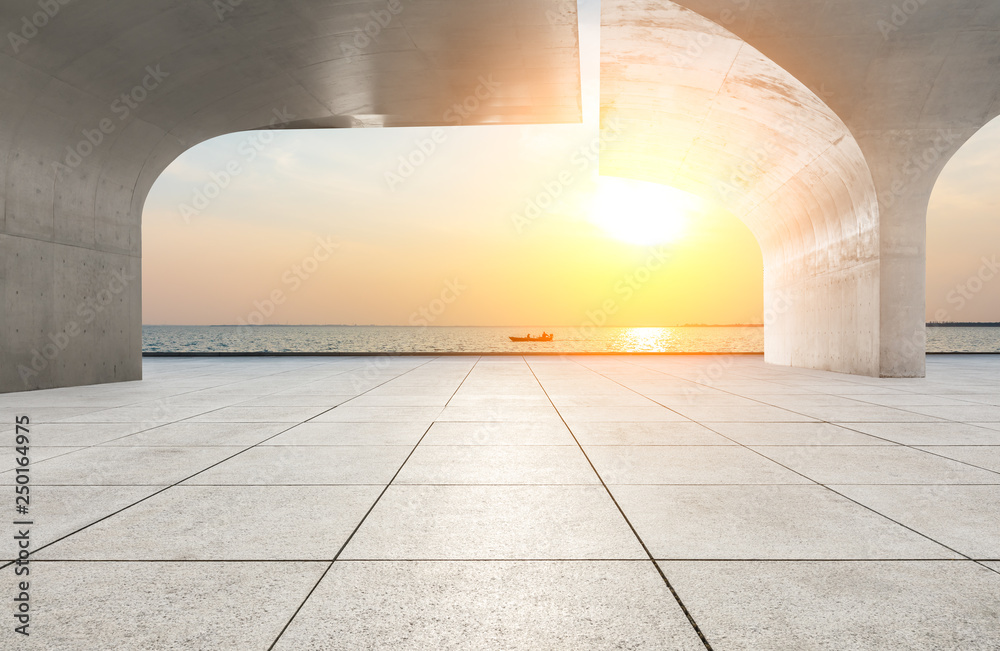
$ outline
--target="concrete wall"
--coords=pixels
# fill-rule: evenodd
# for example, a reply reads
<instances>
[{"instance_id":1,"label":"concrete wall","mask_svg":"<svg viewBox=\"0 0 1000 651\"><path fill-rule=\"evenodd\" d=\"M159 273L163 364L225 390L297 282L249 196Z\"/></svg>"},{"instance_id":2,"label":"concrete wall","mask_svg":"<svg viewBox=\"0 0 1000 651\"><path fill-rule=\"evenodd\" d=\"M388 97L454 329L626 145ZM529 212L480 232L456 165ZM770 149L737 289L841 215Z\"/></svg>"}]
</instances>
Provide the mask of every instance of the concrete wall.
<instances>
[{"instance_id":1,"label":"concrete wall","mask_svg":"<svg viewBox=\"0 0 1000 651\"><path fill-rule=\"evenodd\" d=\"M878 373L879 222L874 183L861 149L841 119L811 91L740 38L694 12L669 3L610 0L603 3L602 122L620 126L623 136L611 142L601 157L601 173L669 184L718 202L746 222L761 246L765 267L766 358L769 362L872 375Z\"/></svg>"},{"instance_id":2,"label":"concrete wall","mask_svg":"<svg viewBox=\"0 0 1000 651\"><path fill-rule=\"evenodd\" d=\"M209 138L236 131L285 126L316 128L572 122L581 120L576 7L556 0L465 0L461 2L392 0L333 3L326 0L163 0L45 3L47 15L36 0L3 0L0 13L0 137L0 392L141 378L141 214L146 195L159 174L179 153Z\"/></svg>"},{"instance_id":3,"label":"concrete wall","mask_svg":"<svg viewBox=\"0 0 1000 651\"><path fill-rule=\"evenodd\" d=\"M669 183L721 201L751 227L761 245L765 261L766 357L770 362L872 375L911 377L924 375L925 229L927 203L940 170L965 141L1000 112L1000 3L984 0L902 3L892 0L675 0L604 0L603 17L602 120L622 119L632 124L631 142L617 143L602 162L602 172ZM713 184L734 176L746 194L713 192Z\"/></svg>"}]
</instances>

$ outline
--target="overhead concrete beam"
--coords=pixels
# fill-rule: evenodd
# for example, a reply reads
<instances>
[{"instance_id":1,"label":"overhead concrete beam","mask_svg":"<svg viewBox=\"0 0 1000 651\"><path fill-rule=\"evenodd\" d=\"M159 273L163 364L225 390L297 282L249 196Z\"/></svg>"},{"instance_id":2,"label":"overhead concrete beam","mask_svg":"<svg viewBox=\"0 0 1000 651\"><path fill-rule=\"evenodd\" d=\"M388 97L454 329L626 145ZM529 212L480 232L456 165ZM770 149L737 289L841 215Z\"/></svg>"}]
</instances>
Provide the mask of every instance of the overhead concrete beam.
<instances>
[{"instance_id":1,"label":"overhead concrete beam","mask_svg":"<svg viewBox=\"0 0 1000 651\"><path fill-rule=\"evenodd\" d=\"M264 128L318 128L579 122L581 117L576 5L556 0L364 0L343 3L326 0L109 0L101 3L60 0L5 0L0 7L0 241L0 392L141 378L141 213L149 188L174 158L196 144L225 133Z\"/></svg>"}]
</instances>

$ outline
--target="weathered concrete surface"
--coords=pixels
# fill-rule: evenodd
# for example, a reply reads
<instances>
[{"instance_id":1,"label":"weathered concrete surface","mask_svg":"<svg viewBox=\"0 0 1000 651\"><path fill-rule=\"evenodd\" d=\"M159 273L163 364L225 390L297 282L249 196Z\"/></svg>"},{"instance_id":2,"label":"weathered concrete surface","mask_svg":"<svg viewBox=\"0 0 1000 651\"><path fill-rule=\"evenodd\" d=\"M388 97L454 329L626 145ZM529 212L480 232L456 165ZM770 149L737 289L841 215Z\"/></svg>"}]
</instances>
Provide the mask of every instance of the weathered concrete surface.
<instances>
[{"instance_id":1,"label":"weathered concrete surface","mask_svg":"<svg viewBox=\"0 0 1000 651\"><path fill-rule=\"evenodd\" d=\"M323 0L163 0L88 2L5 0L0 7L0 240L0 392L135 379L141 377L141 212L148 190L165 167L181 152L207 139L230 132L273 127L314 128L570 122L581 120L576 6L553 0L420 0L368 0L346 3Z\"/></svg>"},{"instance_id":2,"label":"weathered concrete surface","mask_svg":"<svg viewBox=\"0 0 1000 651\"><path fill-rule=\"evenodd\" d=\"M765 315L773 321L766 330L767 357L770 362L882 376L922 376L924 367L925 218L932 187L945 163L969 137L1000 112L1000 4L986 0L939 2L879 0L676 0L612 0L603 4L602 121L621 121L626 133L602 158L602 172L671 183L719 200L750 226L760 242L765 260Z\"/></svg>"}]
</instances>

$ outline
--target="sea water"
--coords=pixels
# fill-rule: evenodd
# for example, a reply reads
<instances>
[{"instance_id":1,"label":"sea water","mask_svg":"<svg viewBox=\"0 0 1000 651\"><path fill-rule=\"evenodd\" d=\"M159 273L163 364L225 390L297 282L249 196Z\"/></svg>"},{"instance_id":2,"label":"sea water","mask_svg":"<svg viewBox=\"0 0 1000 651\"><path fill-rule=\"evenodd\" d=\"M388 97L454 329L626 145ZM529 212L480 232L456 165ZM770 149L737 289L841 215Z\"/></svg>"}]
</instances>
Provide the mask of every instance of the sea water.
<instances>
[{"instance_id":1,"label":"sea water","mask_svg":"<svg viewBox=\"0 0 1000 651\"><path fill-rule=\"evenodd\" d=\"M614 352L737 353L761 353L764 347L763 327L646 327L640 328L596 327L582 328L534 326L478 327L339 326L143 326L143 350L147 352L247 352L434 353L447 352L470 353L501 352L610 353ZM1000 352L1000 327L928 327L928 352ZM540 335L544 331L555 334L553 342L510 342L509 336Z\"/></svg>"}]
</instances>

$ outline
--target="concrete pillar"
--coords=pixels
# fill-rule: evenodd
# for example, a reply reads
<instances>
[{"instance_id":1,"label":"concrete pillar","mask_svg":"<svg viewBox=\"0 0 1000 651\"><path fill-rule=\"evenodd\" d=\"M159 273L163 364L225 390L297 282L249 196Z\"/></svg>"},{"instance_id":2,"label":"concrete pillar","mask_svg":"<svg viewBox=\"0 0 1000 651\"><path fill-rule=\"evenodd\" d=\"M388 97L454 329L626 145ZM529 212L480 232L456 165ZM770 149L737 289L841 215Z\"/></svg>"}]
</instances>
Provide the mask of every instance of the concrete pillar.
<instances>
[{"instance_id":1,"label":"concrete pillar","mask_svg":"<svg viewBox=\"0 0 1000 651\"><path fill-rule=\"evenodd\" d=\"M183 0L50 3L51 13L35 19L41 5L35 0L5 0L0 6L0 31L8 48L0 51L0 392L141 379L141 215L147 193L158 176L177 155L200 142L219 135L258 128L316 128L579 122L581 117L576 5L559 0L468 0L458 3L388 3L382 0L335 3L324 0L299 0L292 12L282 0L216 3Z\"/></svg>"},{"instance_id":2,"label":"concrete pillar","mask_svg":"<svg viewBox=\"0 0 1000 651\"><path fill-rule=\"evenodd\" d=\"M936 181L948 159L975 133L976 129L958 127L952 128L893 130L860 133L860 143L871 166L879 197L881 273L880 375L887 377L922 377L925 372L926 217L929 200Z\"/></svg>"},{"instance_id":3,"label":"concrete pillar","mask_svg":"<svg viewBox=\"0 0 1000 651\"><path fill-rule=\"evenodd\" d=\"M757 235L765 260L766 360L775 363L890 377L924 376L926 209L936 178L947 161L972 134L1000 113L1000 3L971 0L906 5L892 0L771 0L765 4L727 0L607 0L603 5L604 68L601 87L604 119L645 112L645 155L628 164L625 144L601 167L612 173L655 180L712 196L711 178L728 179L727 165L709 165L708 160L736 160L749 195L776 199L758 215L741 198L724 202ZM794 155L780 156L790 167L743 154L757 151L768 123L818 124L819 102L841 129L815 130L816 139L778 137L778 154L806 150L816 155L816 175L798 175ZM733 50L738 41L760 56L757 65L741 70ZM739 98L731 89L748 86L758 89L734 110L725 107ZM827 154L823 143L851 142L850 152ZM848 185L831 193L823 186L837 176ZM692 152L705 154L698 165L687 161ZM714 85L716 94L703 95L695 91ZM730 83L717 81L720 75L736 78Z\"/></svg>"},{"instance_id":4,"label":"concrete pillar","mask_svg":"<svg viewBox=\"0 0 1000 651\"><path fill-rule=\"evenodd\" d=\"M845 124L815 93L732 33L692 11L655 1L609 0L603 4L602 122L622 126L623 137L610 141L601 158L601 173L665 183L718 202L746 223L762 248L765 279L765 359L771 363L869 375L879 374L880 268L878 196L863 152Z\"/></svg>"}]
</instances>

